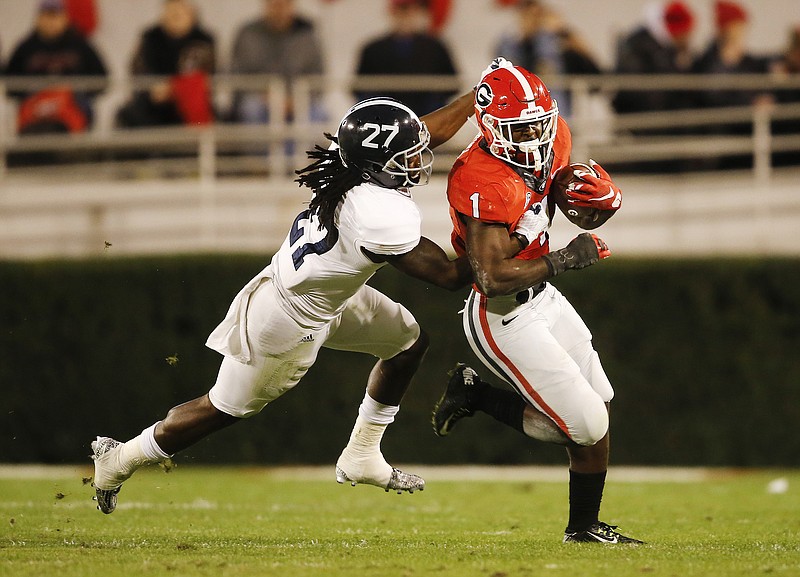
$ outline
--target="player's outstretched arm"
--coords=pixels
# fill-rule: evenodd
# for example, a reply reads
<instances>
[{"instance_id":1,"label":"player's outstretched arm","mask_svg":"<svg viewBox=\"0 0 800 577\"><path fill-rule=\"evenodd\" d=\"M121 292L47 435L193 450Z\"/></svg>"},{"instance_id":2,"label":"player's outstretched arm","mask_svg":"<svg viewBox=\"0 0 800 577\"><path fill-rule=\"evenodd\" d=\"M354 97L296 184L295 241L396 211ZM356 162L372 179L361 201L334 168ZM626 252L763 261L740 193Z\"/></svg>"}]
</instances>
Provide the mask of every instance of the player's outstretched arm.
<instances>
[{"instance_id":1,"label":"player's outstretched arm","mask_svg":"<svg viewBox=\"0 0 800 577\"><path fill-rule=\"evenodd\" d=\"M426 125L431 135L430 148L434 148L446 142L456 134L474 112L474 92L471 90L444 106L420 118Z\"/></svg>"},{"instance_id":2,"label":"player's outstretched arm","mask_svg":"<svg viewBox=\"0 0 800 577\"><path fill-rule=\"evenodd\" d=\"M421 237L420 241L415 248L408 252L400 255L387 256L368 253L368 256L374 260L380 258L409 276L425 281L445 289L454 291L466 286L472 282L472 271L466 257L462 257L451 260L442 248L426 237Z\"/></svg>"},{"instance_id":3,"label":"player's outstretched arm","mask_svg":"<svg viewBox=\"0 0 800 577\"><path fill-rule=\"evenodd\" d=\"M421 237L419 244L412 250L401 255L380 255L366 251L367 256L375 262L385 261L406 274L410 276L449 290L454 291L473 283L473 271L468 258L464 256L451 260L441 247L426 237ZM509 236L506 231L505 240L501 244L499 250L509 257L519 252L520 246L518 238Z\"/></svg>"}]
</instances>

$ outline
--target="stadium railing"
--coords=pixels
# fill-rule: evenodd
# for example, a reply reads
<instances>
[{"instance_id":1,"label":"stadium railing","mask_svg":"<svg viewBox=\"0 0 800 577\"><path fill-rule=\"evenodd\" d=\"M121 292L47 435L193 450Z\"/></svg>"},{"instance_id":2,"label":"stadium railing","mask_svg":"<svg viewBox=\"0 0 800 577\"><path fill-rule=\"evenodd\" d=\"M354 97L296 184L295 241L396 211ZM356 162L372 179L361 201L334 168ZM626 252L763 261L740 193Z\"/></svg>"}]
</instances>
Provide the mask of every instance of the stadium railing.
<instances>
[{"instance_id":1,"label":"stadium railing","mask_svg":"<svg viewBox=\"0 0 800 577\"><path fill-rule=\"evenodd\" d=\"M373 76L339 80L326 77L294 78L290 89L282 78L271 76L240 76L219 74L212 77L213 102L221 110L225 110L238 90L268 91L271 107L281 111L290 97L295 119L290 123L275 113L267 125L244 125L221 120L208 125L126 129L114 127L113 114L133 91L145 89L165 79L161 77L114 77L100 80L88 77L48 78L7 77L0 79L0 179L5 177L10 166L26 165L14 162L14 157L47 153L39 163L92 162L125 170L145 159L151 167L160 163L165 172L183 171L199 175L202 180L214 179L220 174L269 175L282 178L305 163L305 148L322 141L322 132L331 130L336 119L329 109L327 121L312 120L312 94L319 93L330 110L332 101L353 102L353 90L374 92L412 89L464 91L469 84L460 79L419 76ZM653 90L680 91L729 90L774 94L786 90L800 91L800 76L758 75L605 75L545 77L550 88L566 90L570 95L574 158L598 157L609 163L634 166L640 162L712 159L727 156L747 157L746 165L761 179L769 179L775 153L800 153L800 131L774 134L774 122L788 121L800 126L800 102L784 104L765 102L751 106L615 114L609 102L619 90ZM18 135L15 127L16 105L7 95L13 91L29 91L67 83L75 90L104 89L96 101L97 119L90 131L76 134ZM437 170L445 170L476 131L470 126L438 151ZM719 128L734 123L745 128L734 134L715 134Z\"/></svg>"}]
</instances>

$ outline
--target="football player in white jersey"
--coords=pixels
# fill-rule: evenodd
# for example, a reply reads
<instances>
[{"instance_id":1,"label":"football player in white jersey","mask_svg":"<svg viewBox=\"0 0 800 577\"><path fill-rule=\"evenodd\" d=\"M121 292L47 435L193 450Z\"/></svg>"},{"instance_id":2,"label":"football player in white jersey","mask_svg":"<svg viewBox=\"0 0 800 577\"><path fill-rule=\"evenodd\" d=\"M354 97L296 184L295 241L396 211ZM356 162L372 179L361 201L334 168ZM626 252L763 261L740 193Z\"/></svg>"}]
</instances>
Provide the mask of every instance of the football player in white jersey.
<instances>
[{"instance_id":1,"label":"football player in white jersey","mask_svg":"<svg viewBox=\"0 0 800 577\"><path fill-rule=\"evenodd\" d=\"M253 415L298 383L314 362L321 347L367 353L379 358L370 376L351 436L336 465L335 473L338 483L364 483L399 492L424 489L424 479L392 467L384 458L379 447L385 429L395 418L402 398L427 349L428 337L407 309L366 284L371 275L388 263L409 275L451 290L465 286L473 279L467 258L451 260L440 247L420 234L421 216L409 190L428 181L433 157L430 148L450 139L473 112L471 91L449 105L420 119L412 110L395 100L377 97L355 104L345 115L328 149L318 147L308 155L314 162L299 172L298 182L314 191L308 208L297 215L283 244L269 264L238 293L222 323L211 334L206 344L224 355L216 382L207 394L171 409L165 417L125 443L101 435L91 443L95 469L93 482L100 511L113 513L121 485L142 465L160 462L214 432Z\"/></svg>"}]
</instances>

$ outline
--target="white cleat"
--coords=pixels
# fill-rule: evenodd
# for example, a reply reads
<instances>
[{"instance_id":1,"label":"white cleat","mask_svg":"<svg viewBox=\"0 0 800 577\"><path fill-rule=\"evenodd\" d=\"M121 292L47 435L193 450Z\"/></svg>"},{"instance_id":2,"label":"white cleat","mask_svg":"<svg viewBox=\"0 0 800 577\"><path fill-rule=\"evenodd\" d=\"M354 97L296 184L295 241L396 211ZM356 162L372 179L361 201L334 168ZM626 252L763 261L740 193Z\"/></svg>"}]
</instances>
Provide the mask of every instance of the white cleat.
<instances>
[{"instance_id":1,"label":"white cleat","mask_svg":"<svg viewBox=\"0 0 800 577\"><path fill-rule=\"evenodd\" d=\"M395 491L399 494L405 492L412 493L417 490L422 491L425 486L425 481L417 475L406 473L396 468L392 468L388 482L367 477L358 478L354 478L347 474L341 467L337 465L336 470L336 479L338 483L343 484L349 482L351 486L355 486L360 483L373 485L383 488L386 492Z\"/></svg>"},{"instance_id":2,"label":"white cleat","mask_svg":"<svg viewBox=\"0 0 800 577\"><path fill-rule=\"evenodd\" d=\"M122 443L111 438L98 436L95 441L92 441L91 446L93 452L92 457L94 461L94 474L93 483L96 493L97 508L105 514L113 513L117 505L117 495L121 488L122 482L130 476L122 474L118 465Z\"/></svg>"}]
</instances>

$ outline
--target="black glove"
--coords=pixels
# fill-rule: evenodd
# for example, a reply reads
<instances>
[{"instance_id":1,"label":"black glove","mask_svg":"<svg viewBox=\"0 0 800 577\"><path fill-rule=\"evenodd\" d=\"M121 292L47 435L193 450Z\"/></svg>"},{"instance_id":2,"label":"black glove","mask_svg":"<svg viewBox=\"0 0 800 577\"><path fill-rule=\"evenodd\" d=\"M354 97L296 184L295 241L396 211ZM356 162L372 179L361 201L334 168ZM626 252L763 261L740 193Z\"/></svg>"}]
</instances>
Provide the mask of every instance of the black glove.
<instances>
[{"instance_id":1,"label":"black glove","mask_svg":"<svg viewBox=\"0 0 800 577\"><path fill-rule=\"evenodd\" d=\"M566 247L549 253L542 257L550 268L551 276L555 276L569 269L581 269L594 264L600 260L608 257L611 253L604 241L595 235L588 233L582 233L569 242Z\"/></svg>"}]
</instances>

